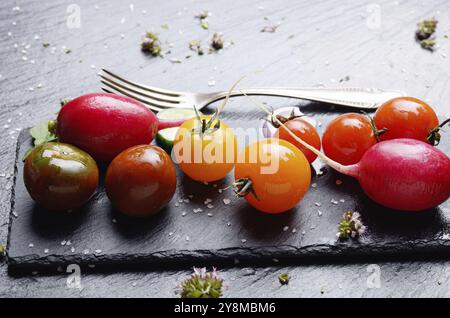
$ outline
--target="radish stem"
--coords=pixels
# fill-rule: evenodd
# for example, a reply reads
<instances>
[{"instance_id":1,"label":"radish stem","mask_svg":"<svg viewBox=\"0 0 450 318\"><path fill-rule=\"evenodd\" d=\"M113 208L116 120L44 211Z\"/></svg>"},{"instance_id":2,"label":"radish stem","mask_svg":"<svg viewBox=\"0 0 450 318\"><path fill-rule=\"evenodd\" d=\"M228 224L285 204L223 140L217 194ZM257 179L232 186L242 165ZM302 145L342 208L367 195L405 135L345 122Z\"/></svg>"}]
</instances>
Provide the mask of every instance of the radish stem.
<instances>
[{"instance_id":1,"label":"radish stem","mask_svg":"<svg viewBox=\"0 0 450 318\"><path fill-rule=\"evenodd\" d=\"M177 127L184 123L187 120L185 119L171 120L167 120L159 119L158 128L158 130L160 130L168 128Z\"/></svg>"},{"instance_id":2,"label":"radish stem","mask_svg":"<svg viewBox=\"0 0 450 318\"><path fill-rule=\"evenodd\" d=\"M323 161L334 169L343 174L352 176L357 178L358 172L358 164L351 165L345 166L329 158L324 154L315 148L304 141L296 135L287 127L275 116L270 112L268 108L261 103L255 100L246 94L242 90L241 92L242 94L251 100L254 104L260 108L270 116L271 116L274 121L284 129L297 141L309 150L315 154Z\"/></svg>"}]
</instances>

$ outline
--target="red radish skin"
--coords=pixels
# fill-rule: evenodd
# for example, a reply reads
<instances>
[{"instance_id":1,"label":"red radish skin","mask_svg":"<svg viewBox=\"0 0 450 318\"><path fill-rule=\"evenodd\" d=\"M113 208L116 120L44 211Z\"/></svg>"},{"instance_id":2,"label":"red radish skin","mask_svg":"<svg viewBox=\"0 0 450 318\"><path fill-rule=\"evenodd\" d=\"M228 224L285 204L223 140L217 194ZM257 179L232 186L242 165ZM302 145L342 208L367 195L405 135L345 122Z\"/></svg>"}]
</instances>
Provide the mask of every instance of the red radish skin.
<instances>
[{"instance_id":1,"label":"red radish skin","mask_svg":"<svg viewBox=\"0 0 450 318\"><path fill-rule=\"evenodd\" d=\"M327 164L339 172L356 178L367 195L376 202L389 208L406 211L421 211L433 208L446 201L450 195L450 160L447 155L436 148L424 142L411 139L394 139L378 143L371 147L356 164L345 166L331 159L298 137L274 116L272 116L273 120L286 129L294 139L316 154ZM264 110L267 114L272 115L265 105L257 103L258 107Z\"/></svg>"},{"instance_id":2,"label":"red radish skin","mask_svg":"<svg viewBox=\"0 0 450 318\"><path fill-rule=\"evenodd\" d=\"M443 152L428 144L414 139L394 139L387 141L381 142L371 147L363 156L357 164L345 167L341 172L357 178L365 192L372 200L384 206L394 209L406 211L421 211L435 207L447 200L450 195L450 160Z\"/></svg>"},{"instance_id":3,"label":"red radish skin","mask_svg":"<svg viewBox=\"0 0 450 318\"><path fill-rule=\"evenodd\" d=\"M152 111L136 100L123 96L106 93L91 93L79 97L64 105L57 116L57 134L60 141L74 145L85 151L98 161L109 161L124 150L135 145L148 144L152 141L158 130L178 126L185 120L169 121L160 121Z\"/></svg>"}]
</instances>

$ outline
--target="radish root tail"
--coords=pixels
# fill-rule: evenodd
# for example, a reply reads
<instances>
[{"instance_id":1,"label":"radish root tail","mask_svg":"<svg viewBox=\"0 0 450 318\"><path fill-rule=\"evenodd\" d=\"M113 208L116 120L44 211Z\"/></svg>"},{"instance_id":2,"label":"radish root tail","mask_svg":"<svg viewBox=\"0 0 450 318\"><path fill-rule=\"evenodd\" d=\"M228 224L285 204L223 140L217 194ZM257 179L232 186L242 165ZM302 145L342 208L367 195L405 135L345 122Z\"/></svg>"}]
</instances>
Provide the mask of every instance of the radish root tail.
<instances>
[{"instance_id":1,"label":"radish root tail","mask_svg":"<svg viewBox=\"0 0 450 318\"><path fill-rule=\"evenodd\" d=\"M292 137L306 148L311 151L315 154L324 162L340 173L356 177L357 171L357 164L353 165L346 166L339 163L331 159L321 152L301 139L301 138L296 135L287 127L277 117L271 113L267 107L260 102L252 98L246 94L242 91L240 92L248 98L257 106L270 116L271 116L273 121L275 122L289 133Z\"/></svg>"}]
</instances>

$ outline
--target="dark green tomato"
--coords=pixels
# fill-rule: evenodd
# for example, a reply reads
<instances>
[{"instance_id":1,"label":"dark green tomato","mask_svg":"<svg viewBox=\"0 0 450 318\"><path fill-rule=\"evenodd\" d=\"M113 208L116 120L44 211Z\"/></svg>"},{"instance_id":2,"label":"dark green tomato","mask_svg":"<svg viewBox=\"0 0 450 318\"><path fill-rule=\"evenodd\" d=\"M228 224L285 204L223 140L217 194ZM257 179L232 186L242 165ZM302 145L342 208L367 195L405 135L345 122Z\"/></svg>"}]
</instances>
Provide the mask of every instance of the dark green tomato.
<instances>
[{"instance_id":1,"label":"dark green tomato","mask_svg":"<svg viewBox=\"0 0 450 318\"><path fill-rule=\"evenodd\" d=\"M24 179L25 185L31 197L39 204L51 211L66 211L77 208L81 206L88 201L95 191L98 184L99 172L96 164L92 157L85 152L71 145L62 143L52 142L39 145L28 154L25 160L24 169Z\"/></svg>"}]
</instances>

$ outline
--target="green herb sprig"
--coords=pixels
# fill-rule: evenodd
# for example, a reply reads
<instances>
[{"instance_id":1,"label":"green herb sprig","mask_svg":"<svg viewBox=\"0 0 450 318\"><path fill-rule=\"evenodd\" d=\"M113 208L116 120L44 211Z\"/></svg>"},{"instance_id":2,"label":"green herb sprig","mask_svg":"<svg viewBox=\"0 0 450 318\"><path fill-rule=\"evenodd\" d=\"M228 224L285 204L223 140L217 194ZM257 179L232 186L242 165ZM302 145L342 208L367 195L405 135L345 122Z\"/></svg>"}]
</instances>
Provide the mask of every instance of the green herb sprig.
<instances>
[{"instance_id":1,"label":"green herb sprig","mask_svg":"<svg viewBox=\"0 0 450 318\"><path fill-rule=\"evenodd\" d=\"M281 285L287 285L289 283L290 277L288 273L283 273L279 275L278 278Z\"/></svg>"}]
</instances>

